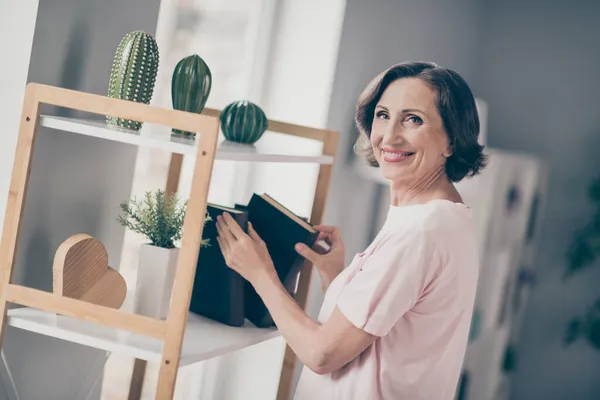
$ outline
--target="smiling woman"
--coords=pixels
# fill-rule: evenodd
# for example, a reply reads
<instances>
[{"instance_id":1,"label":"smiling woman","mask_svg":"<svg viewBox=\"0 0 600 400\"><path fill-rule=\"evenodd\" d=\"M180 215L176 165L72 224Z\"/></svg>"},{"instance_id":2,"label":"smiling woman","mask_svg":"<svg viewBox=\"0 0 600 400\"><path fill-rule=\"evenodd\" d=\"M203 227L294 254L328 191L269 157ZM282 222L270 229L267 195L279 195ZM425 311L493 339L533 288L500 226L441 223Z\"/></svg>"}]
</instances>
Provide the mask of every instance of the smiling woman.
<instances>
[{"instance_id":1,"label":"smiling woman","mask_svg":"<svg viewBox=\"0 0 600 400\"><path fill-rule=\"evenodd\" d=\"M446 141L444 152L439 153L448 159L444 164L445 173L452 182L458 182L466 176L474 176L486 165L482 147L478 142L480 124L474 97L468 85L457 72L430 63L412 62L393 65L373 79L360 96L357 104L356 121L360 134L355 146L356 151L366 156L368 163L372 166L381 166L377 151L382 151L381 147L373 147L373 141L381 142L386 129L403 128L411 128L412 137L405 137L406 142L416 141L414 145L441 145Z\"/></svg>"},{"instance_id":2,"label":"smiling woman","mask_svg":"<svg viewBox=\"0 0 600 400\"><path fill-rule=\"evenodd\" d=\"M385 223L371 244L344 268L344 247L339 230L334 227L318 226L320 237L330 245L329 253L321 254L299 243L296 250L318 268L326 293L318 320L312 320L287 293L277 277L268 251L262 240L250 226L246 234L228 214L218 220L219 242L227 263L251 283L263 300L285 340L305 366L295 394L295 400L322 399L343 400L364 399L453 400L466 349L478 277L478 262L476 230L471 209L463 202L453 183L478 173L485 164L482 146L478 145L479 124L475 102L468 86L457 73L430 63L406 63L391 67L376 78L359 98L356 119L361 135L356 149L365 151L370 164L380 166L382 175L390 181L391 203Z\"/></svg>"}]
</instances>

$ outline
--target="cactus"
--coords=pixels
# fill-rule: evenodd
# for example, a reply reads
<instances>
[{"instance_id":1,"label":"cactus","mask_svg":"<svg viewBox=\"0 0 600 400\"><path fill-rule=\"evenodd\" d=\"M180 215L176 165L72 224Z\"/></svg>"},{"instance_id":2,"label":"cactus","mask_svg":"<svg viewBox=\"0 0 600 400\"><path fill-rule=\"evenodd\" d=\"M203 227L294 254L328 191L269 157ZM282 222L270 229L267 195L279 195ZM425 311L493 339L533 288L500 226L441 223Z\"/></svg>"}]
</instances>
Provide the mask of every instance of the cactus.
<instances>
[{"instance_id":1,"label":"cactus","mask_svg":"<svg viewBox=\"0 0 600 400\"><path fill-rule=\"evenodd\" d=\"M209 68L202 58L197 55L191 55L180 60L176 66L173 73L171 91L173 107L175 109L199 114L203 110L211 90L212 82L212 76ZM195 138L196 133L183 131L173 128L172 132L176 135Z\"/></svg>"},{"instance_id":2,"label":"cactus","mask_svg":"<svg viewBox=\"0 0 600 400\"><path fill-rule=\"evenodd\" d=\"M240 143L252 144L258 140L266 130L268 126L268 121L266 116L260 107L253 103L248 101L239 101L228 104L222 111L220 115L221 127L224 135L227 140Z\"/></svg>"},{"instance_id":3,"label":"cactus","mask_svg":"<svg viewBox=\"0 0 600 400\"><path fill-rule=\"evenodd\" d=\"M149 104L153 93L159 62L159 55L157 43L152 36L142 31L133 31L124 36L116 50L109 81L108 97ZM141 126L141 122L110 116L106 116L106 122L111 125L139 130Z\"/></svg>"}]
</instances>

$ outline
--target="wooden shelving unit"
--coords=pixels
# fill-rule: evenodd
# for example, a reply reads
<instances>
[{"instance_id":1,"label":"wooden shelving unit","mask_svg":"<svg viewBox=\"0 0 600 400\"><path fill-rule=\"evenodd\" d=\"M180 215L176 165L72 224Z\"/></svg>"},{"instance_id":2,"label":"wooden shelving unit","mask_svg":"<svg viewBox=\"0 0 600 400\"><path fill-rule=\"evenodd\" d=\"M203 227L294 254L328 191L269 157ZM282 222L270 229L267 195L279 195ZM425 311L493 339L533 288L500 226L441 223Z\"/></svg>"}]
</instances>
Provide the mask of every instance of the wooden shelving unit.
<instances>
[{"instance_id":1,"label":"wooden shelving unit","mask_svg":"<svg viewBox=\"0 0 600 400\"><path fill-rule=\"evenodd\" d=\"M323 145L321 152L308 154L291 147L275 153L264 148L259 141L254 146L237 144L219 140L219 110L205 110L201 115L162 108L86 93L32 83L27 85L0 247L0 344L3 340L5 325L107 351L121 353L137 358L129 399L139 398L143 375L139 368L146 362L160 362L156 399L172 399L178 368L247 347L280 335L276 329L259 329L249 324L240 328L229 327L188 312L201 238L213 163L217 160L256 162L316 163L320 165L310 220L317 225L322 222L338 141L339 132L270 121L267 135L287 135L320 141ZM184 155L195 156L195 164L169 314L164 321L92 304L12 283L12 277L21 219L25 203L33 150L39 126L86 136L172 152L166 188L171 191L177 190ZM104 116L109 115L159 125L165 129L160 134L146 135L130 130L110 127L101 121L39 115L42 103ZM287 347L280 380L278 399L288 399L296 362L294 354ZM301 273L295 299L301 307L305 308L313 265L306 263ZM171 127L198 133L196 140L173 138L170 134ZM8 310L8 302L25 307Z\"/></svg>"}]
</instances>

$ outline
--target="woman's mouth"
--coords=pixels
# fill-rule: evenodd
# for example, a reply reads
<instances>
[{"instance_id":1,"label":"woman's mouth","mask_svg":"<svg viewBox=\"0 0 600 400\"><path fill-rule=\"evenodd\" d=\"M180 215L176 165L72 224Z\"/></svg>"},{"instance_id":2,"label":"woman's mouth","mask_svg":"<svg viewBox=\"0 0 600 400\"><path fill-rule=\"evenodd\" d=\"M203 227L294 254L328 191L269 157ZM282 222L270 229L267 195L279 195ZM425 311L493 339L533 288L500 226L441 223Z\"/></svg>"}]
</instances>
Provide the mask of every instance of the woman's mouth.
<instances>
[{"instance_id":1,"label":"woman's mouth","mask_svg":"<svg viewBox=\"0 0 600 400\"><path fill-rule=\"evenodd\" d=\"M408 152L400 150L389 150L382 149L382 154L384 161L389 162L399 162L404 160L415 154L414 152Z\"/></svg>"}]
</instances>

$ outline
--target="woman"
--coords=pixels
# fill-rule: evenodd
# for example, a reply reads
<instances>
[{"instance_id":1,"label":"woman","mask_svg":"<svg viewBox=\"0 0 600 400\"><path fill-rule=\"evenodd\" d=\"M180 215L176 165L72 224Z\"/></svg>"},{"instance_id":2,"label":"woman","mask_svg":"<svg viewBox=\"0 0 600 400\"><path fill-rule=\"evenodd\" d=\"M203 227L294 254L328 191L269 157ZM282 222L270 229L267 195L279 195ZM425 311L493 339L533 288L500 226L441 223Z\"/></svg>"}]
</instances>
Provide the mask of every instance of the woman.
<instances>
[{"instance_id":1,"label":"woman","mask_svg":"<svg viewBox=\"0 0 600 400\"><path fill-rule=\"evenodd\" d=\"M370 164L380 167L382 175L390 181L391 202L384 226L371 244L344 269L344 248L337 228L325 226L316 227L332 246L325 256L300 244L296 250L316 266L327 292L317 322L313 321L286 292L279 281L265 245L250 225L246 235L229 215L218 220L219 242L229 266L249 280L265 303L285 340L305 366L297 388L295 399L310 400L328 399L451 400L454 396L466 348L478 276L478 256L472 210L463 203L453 183L478 173L485 163L482 146L478 145L479 121L473 96L468 86L457 73L430 63L411 62L392 66L374 79L360 96L357 106L356 121L361 135L355 149L365 152Z\"/></svg>"}]
</instances>

